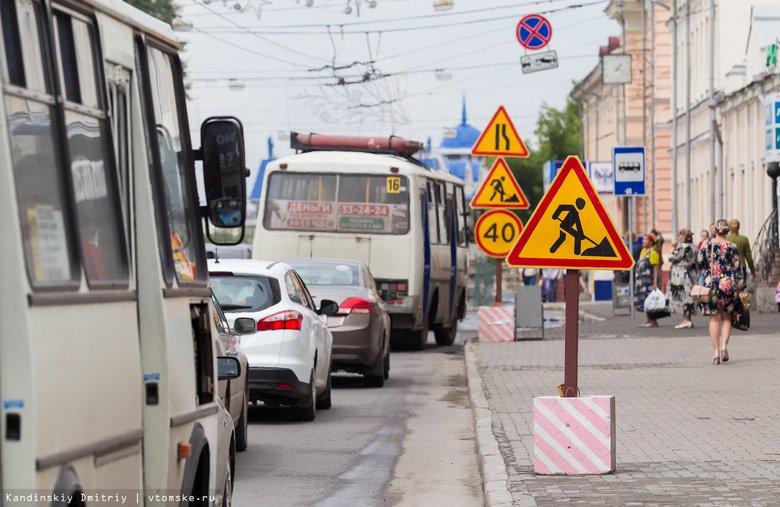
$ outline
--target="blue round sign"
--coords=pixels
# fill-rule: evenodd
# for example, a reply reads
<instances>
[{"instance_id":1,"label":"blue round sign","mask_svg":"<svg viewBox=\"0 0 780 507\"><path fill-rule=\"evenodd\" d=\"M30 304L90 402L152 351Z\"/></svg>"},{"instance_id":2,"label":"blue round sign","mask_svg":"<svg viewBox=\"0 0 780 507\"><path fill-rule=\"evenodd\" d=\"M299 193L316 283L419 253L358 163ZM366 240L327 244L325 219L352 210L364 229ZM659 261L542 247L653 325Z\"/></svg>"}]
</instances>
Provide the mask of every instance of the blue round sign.
<instances>
[{"instance_id":1,"label":"blue round sign","mask_svg":"<svg viewBox=\"0 0 780 507\"><path fill-rule=\"evenodd\" d=\"M536 14L532 14L524 17L517 26L516 34L521 45L527 49L533 50L537 50L542 48L548 44L552 35L552 29L548 20L540 15Z\"/></svg>"}]
</instances>

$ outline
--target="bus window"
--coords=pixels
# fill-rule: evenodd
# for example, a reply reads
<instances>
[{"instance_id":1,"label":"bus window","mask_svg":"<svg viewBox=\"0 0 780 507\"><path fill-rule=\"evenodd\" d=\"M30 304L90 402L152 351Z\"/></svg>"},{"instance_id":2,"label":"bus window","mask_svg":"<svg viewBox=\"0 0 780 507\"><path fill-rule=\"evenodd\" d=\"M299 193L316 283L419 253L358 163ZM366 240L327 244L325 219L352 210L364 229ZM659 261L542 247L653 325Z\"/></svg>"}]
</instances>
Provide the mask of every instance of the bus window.
<instances>
[{"instance_id":1,"label":"bus window","mask_svg":"<svg viewBox=\"0 0 780 507\"><path fill-rule=\"evenodd\" d=\"M446 189L443 184L436 184L436 194L438 226L440 233L440 244L450 244L449 212L449 206L447 200Z\"/></svg>"},{"instance_id":2,"label":"bus window","mask_svg":"<svg viewBox=\"0 0 780 507\"><path fill-rule=\"evenodd\" d=\"M102 286L115 288L117 282L126 286L129 276L124 230L113 158L110 153L111 145L106 112L101 108L95 51L96 38L93 27L85 21L61 12L55 13L58 56L62 87L66 91L65 118L73 186L80 236L82 257L88 283L103 282Z\"/></svg>"},{"instance_id":3,"label":"bus window","mask_svg":"<svg viewBox=\"0 0 780 507\"><path fill-rule=\"evenodd\" d=\"M464 202L463 187L455 187L456 218L456 224L458 245L463 246L467 246L467 233L466 216L464 206Z\"/></svg>"},{"instance_id":4,"label":"bus window","mask_svg":"<svg viewBox=\"0 0 780 507\"><path fill-rule=\"evenodd\" d=\"M270 176L265 206L264 225L268 230L316 230L320 231L406 234L409 229L409 191L407 178L402 176L347 175L286 173L275 173Z\"/></svg>"},{"instance_id":5,"label":"bus window","mask_svg":"<svg viewBox=\"0 0 780 507\"><path fill-rule=\"evenodd\" d=\"M5 82L4 93L10 144L28 276L33 287L70 282L74 286L79 277L77 262L78 257L72 215L68 213L66 189L65 169L62 164L62 147L59 141L60 130L55 115L55 100L43 57L45 45L43 16L44 8L39 2L31 0L6 1L0 2L0 15L2 22L4 53L3 78Z\"/></svg>"},{"instance_id":6,"label":"bus window","mask_svg":"<svg viewBox=\"0 0 780 507\"><path fill-rule=\"evenodd\" d=\"M435 193L435 183L429 180L427 183L428 207L428 223L430 242L432 244L440 244L440 239L439 222L437 216L437 209Z\"/></svg>"},{"instance_id":7,"label":"bus window","mask_svg":"<svg viewBox=\"0 0 780 507\"><path fill-rule=\"evenodd\" d=\"M189 177L188 155L185 149L187 141L183 138L186 134L180 127L182 116L180 109L183 103L182 91L175 86L179 68L173 56L154 47L149 47L146 55L148 63L146 68L151 104L153 125L149 125L150 144L156 148L156 159L159 163L157 176L162 185L161 202L156 202L158 209L158 227L169 234L169 238L162 238L160 246L166 279L170 279L170 270L172 265L178 282L205 281L206 269L197 269L198 264L205 265L205 250L195 229L198 223L197 197L193 194L194 186Z\"/></svg>"}]
</instances>

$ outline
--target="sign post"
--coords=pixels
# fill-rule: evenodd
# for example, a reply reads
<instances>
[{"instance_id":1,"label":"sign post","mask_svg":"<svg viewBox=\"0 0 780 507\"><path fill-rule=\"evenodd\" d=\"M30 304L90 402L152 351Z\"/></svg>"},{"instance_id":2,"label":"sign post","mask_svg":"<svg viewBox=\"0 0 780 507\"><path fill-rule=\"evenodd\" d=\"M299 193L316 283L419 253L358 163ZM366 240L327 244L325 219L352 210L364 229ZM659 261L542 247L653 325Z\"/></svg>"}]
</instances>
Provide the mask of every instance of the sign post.
<instances>
[{"instance_id":1,"label":"sign post","mask_svg":"<svg viewBox=\"0 0 780 507\"><path fill-rule=\"evenodd\" d=\"M565 162L521 233L506 259L508 265L515 267L526 266L561 268L567 269L566 278L565 368L562 395L566 397L578 397L577 371L579 299L578 295L579 269L595 269L624 270L633 268L633 258L613 224L588 177L580 160L574 156L569 156Z\"/></svg>"}]
</instances>

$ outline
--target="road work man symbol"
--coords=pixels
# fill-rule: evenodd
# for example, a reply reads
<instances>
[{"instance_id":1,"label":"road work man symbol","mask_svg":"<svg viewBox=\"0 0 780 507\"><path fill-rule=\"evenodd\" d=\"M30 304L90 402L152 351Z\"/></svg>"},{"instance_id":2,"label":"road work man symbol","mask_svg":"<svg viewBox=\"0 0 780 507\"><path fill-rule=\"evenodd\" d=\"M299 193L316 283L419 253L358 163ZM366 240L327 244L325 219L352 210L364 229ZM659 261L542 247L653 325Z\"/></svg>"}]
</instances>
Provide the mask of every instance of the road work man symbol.
<instances>
[{"instance_id":1,"label":"road work man symbol","mask_svg":"<svg viewBox=\"0 0 780 507\"><path fill-rule=\"evenodd\" d=\"M576 206L569 204L560 204L551 217L555 220L561 221L560 227L561 231L558 239L550 248L550 253L555 253L565 241L568 233L574 238L574 254L578 256L581 255L581 244L583 240L587 240L595 245L597 245L582 252L583 256L617 257L606 236L600 243L598 243L587 237L582 229L579 213L586 205L586 201L582 198L577 198L575 202ZM567 215L563 218L559 217L565 213Z\"/></svg>"},{"instance_id":2,"label":"road work man symbol","mask_svg":"<svg viewBox=\"0 0 780 507\"><path fill-rule=\"evenodd\" d=\"M489 184L494 188L494 192L489 201L493 201L498 194L501 202L512 203L520 202L517 195L513 194L509 197L505 199L506 192L503 187L503 183L506 179L506 176L501 176L500 179L495 179L491 180Z\"/></svg>"}]
</instances>

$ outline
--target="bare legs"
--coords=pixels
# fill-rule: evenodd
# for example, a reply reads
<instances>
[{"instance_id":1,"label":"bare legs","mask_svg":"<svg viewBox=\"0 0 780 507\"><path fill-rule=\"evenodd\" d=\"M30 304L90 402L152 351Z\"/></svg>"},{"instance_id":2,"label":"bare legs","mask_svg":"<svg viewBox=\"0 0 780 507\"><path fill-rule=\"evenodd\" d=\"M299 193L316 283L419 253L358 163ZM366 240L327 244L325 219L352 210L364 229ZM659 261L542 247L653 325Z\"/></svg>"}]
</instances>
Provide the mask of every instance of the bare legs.
<instances>
[{"instance_id":1,"label":"bare legs","mask_svg":"<svg viewBox=\"0 0 780 507\"><path fill-rule=\"evenodd\" d=\"M709 314L709 332L713 348L713 363L716 364L720 362L721 352L724 358L728 358L728 353L727 348L731 330L731 318L729 314L725 312L721 312L718 314Z\"/></svg>"}]
</instances>

